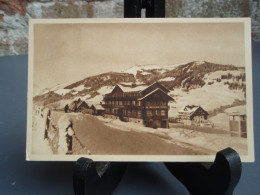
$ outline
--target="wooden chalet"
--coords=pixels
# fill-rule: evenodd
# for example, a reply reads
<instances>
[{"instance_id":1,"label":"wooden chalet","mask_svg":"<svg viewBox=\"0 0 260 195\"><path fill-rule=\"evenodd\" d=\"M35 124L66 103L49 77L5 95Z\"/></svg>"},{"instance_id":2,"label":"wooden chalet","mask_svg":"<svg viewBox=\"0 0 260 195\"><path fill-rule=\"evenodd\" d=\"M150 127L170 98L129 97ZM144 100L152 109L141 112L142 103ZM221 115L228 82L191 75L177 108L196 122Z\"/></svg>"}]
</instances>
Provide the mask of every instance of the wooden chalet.
<instances>
[{"instance_id":1,"label":"wooden chalet","mask_svg":"<svg viewBox=\"0 0 260 195\"><path fill-rule=\"evenodd\" d=\"M84 101L83 102L80 98L77 100L70 103L68 107L69 107L69 112L80 112L84 113L87 112L87 111L89 108L88 104Z\"/></svg>"},{"instance_id":2,"label":"wooden chalet","mask_svg":"<svg viewBox=\"0 0 260 195\"><path fill-rule=\"evenodd\" d=\"M202 107L193 105L188 105L186 106L178 112L179 123L180 122L181 122L188 125L192 125L203 126L200 124L204 123L208 122L207 121L208 114Z\"/></svg>"},{"instance_id":3,"label":"wooden chalet","mask_svg":"<svg viewBox=\"0 0 260 195\"><path fill-rule=\"evenodd\" d=\"M148 127L152 127L157 128L157 127L168 128L168 102L175 100L168 95L169 90L159 83L157 81L151 85L141 90L141 89L137 87L135 88L139 90L132 89L129 91L124 90L124 87L119 85L115 86L111 93L105 95L104 100L105 116L112 118L118 118L123 121L129 121L143 124Z\"/></svg>"},{"instance_id":4,"label":"wooden chalet","mask_svg":"<svg viewBox=\"0 0 260 195\"><path fill-rule=\"evenodd\" d=\"M92 114L94 115L98 115L103 116L105 112L105 109L99 104L92 104L90 108L92 110Z\"/></svg>"}]
</instances>

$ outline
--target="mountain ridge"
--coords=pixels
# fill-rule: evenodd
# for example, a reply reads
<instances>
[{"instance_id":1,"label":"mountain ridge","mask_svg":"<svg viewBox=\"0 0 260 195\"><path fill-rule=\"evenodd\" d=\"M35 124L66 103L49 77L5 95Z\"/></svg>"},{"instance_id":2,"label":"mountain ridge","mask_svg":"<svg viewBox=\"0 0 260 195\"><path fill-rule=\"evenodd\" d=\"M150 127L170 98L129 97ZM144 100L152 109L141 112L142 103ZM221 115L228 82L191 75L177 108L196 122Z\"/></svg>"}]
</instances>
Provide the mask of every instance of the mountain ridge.
<instances>
[{"instance_id":1,"label":"mountain ridge","mask_svg":"<svg viewBox=\"0 0 260 195\"><path fill-rule=\"evenodd\" d=\"M245 92L245 69L243 68L232 65L225 65L202 61L194 61L184 64L173 65L173 68L161 68L161 66L154 65L134 66L129 68L137 67L138 69L135 74L127 72L108 72L93 76L87 77L76 82L70 84L61 89L53 90L33 97L34 103L46 105L54 103L63 100L69 100L77 98L83 98L81 99L97 102L102 101L103 95L110 92L114 86L118 84L133 89L139 86L147 86L155 82L159 82L171 91L173 96L177 94L172 93L177 89L188 91L202 88L214 86L219 83L223 87L232 89L236 87L236 89ZM216 74L215 78L209 78L209 75L213 75Z\"/></svg>"}]
</instances>

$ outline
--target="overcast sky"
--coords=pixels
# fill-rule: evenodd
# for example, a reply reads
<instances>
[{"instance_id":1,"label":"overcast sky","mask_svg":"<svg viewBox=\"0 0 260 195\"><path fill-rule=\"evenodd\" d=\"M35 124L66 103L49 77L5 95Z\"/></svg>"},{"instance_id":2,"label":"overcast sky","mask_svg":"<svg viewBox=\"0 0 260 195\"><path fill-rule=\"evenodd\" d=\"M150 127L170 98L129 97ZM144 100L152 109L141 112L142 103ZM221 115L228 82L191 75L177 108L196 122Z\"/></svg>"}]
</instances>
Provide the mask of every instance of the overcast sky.
<instances>
[{"instance_id":1,"label":"overcast sky","mask_svg":"<svg viewBox=\"0 0 260 195\"><path fill-rule=\"evenodd\" d=\"M121 71L135 65L156 64L162 65L167 64L176 64L194 61L206 61L224 64L232 64L238 66L244 66L245 61L244 38L244 23L173 23L155 24L151 23L147 24L133 24L129 23L125 24L104 24L34 24L34 82L35 90L52 87L58 84L67 83L71 83L90 76L111 71Z\"/></svg>"}]
</instances>

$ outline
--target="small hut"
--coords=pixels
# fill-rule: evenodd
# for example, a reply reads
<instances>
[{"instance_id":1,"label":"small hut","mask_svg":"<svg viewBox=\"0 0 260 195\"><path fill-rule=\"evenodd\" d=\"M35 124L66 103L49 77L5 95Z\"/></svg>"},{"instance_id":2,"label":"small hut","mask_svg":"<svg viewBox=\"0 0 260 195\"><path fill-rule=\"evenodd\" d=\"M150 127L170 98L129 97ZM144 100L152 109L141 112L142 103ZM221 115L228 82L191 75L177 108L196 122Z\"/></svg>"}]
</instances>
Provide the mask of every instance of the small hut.
<instances>
[{"instance_id":1,"label":"small hut","mask_svg":"<svg viewBox=\"0 0 260 195\"><path fill-rule=\"evenodd\" d=\"M89 108L88 104L84 101L83 101L79 98L78 100L74 101L68 106L69 108L68 110L71 112L79 112L86 113Z\"/></svg>"},{"instance_id":2,"label":"small hut","mask_svg":"<svg viewBox=\"0 0 260 195\"><path fill-rule=\"evenodd\" d=\"M93 115L100 115L100 116L104 115L104 113L105 109L99 104L92 104L90 108L92 109L93 113Z\"/></svg>"}]
</instances>

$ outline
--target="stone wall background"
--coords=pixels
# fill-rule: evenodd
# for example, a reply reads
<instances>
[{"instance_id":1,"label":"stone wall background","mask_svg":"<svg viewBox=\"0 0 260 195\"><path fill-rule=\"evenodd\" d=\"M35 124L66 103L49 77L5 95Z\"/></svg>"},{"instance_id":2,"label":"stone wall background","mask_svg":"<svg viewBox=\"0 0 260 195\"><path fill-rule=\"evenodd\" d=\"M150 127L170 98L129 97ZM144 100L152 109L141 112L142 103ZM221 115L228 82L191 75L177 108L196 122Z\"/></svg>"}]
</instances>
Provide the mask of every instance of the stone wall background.
<instances>
[{"instance_id":1,"label":"stone wall background","mask_svg":"<svg viewBox=\"0 0 260 195\"><path fill-rule=\"evenodd\" d=\"M119 18L124 16L124 0L42 0L0 0L0 56L7 55L11 55L26 54L28 46L28 20L31 18ZM166 0L166 17L252 17L252 39L260 42L260 0Z\"/></svg>"}]
</instances>

